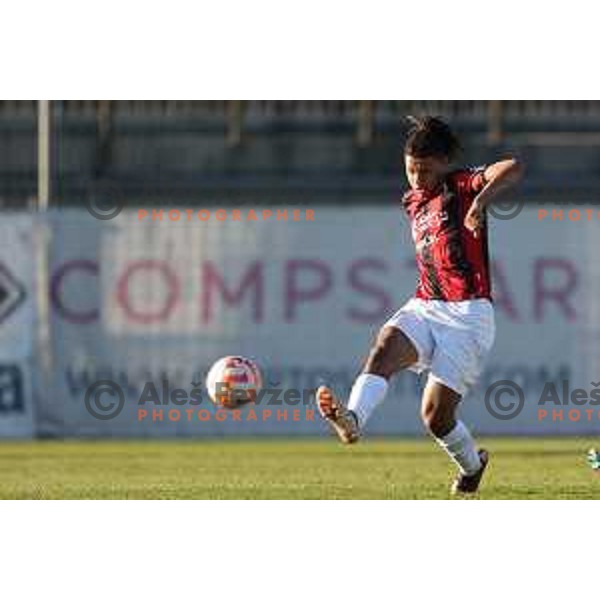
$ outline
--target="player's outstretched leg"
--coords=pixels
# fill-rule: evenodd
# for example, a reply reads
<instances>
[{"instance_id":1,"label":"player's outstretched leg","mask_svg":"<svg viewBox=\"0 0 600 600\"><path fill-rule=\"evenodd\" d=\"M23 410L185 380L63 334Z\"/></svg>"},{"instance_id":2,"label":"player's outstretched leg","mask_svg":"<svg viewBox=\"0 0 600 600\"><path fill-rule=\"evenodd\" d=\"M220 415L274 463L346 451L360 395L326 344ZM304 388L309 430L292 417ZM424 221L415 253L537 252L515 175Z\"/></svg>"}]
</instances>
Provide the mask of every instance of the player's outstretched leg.
<instances>
[{"instance_id":1,"label":"player's outstretched leg","mask_svg":"<svg viewBox=\"0 0 600 600\"><path fill-rule=\"evenodd\" d=\"M452 494L472 494L478 490L482 477L489 461L489 456L486 450L477 450L473 439L465 425L455 417L457 407L462 397L456 392L438 381L430 379L424 391L422 402L422 419L428 430L459 468L459 473L452 486L451 490Z\"/></svg>"},{"instance_id":2,"label":"player's outstretched leg","mask_svg":"<svg viewBox=\"0 0 600 600\"><path fill-rule=\"evenodd\" d=\"M367 360L362 374L358 376L353 386L347 408L340 402L328 387L322 386L317 390L316 397L318 409L322 417L326 420L343 443L353 443L359 440L361 430L374 410L384 400L388 386L388 381L393 374L417 362L417 352L410 340L396 327L384 326L380 332Z\"/></svg>"}]
</instances>

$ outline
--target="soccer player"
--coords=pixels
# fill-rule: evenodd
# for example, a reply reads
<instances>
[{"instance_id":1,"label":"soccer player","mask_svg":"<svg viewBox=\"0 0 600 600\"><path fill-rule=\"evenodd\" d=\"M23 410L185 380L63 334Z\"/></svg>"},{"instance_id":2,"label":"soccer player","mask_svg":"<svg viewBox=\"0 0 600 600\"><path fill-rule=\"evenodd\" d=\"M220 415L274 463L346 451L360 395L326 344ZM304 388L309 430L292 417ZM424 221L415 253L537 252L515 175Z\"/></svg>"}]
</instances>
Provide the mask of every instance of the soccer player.
<instances>
[{"instance_id":1,"label":"soccer player","mask_svg":"<svg viewBox=\"0 0 600 600\"><path fill-rule=\"evenodd\" d=\"M486 450L478 450L466 426L456 415L461 398L475 382L494 341L495 323L491 295L486 218L486 206L500 192L516 184L522 176L522 167L514 157L484 167L452 169L452 163L460 149L459 142L447 124L438 118L426 117L415 121L406 141L404 152L406 175L411 189L403 196L402 203L410 223L416 250L418 277L416 294L383 325L371 350L363 370L354 383L347 406L340 402L327 386L319 387L316 394L318 410L343 443L357 442L371 413L384 400L390 378L401 370L430 371L422 397L421 417L427 429L458 467L459 473L452 486L453 494L476 493L489 459Z\"/></svg>"}]
</instances>

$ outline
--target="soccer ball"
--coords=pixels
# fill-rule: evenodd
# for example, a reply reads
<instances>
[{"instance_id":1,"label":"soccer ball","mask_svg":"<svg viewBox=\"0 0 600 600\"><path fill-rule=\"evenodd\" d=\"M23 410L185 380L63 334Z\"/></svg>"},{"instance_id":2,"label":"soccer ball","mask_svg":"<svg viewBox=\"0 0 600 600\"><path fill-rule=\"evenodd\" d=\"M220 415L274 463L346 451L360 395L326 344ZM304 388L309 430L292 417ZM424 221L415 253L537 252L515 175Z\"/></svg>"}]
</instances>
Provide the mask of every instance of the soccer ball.
<instances>
[{"instance_id":1,"label":"soccer ball","mask_svg":"<svg viewBox=\"0 0 600 600\"><path fill-rule=\"evenodd\" d=\"M260 371L256 364L250 359L239 356L226 356L216 361L211 368L207 376L206 385L209 397L218 407L234 409L255 401L258 392L262 385L262 379Z\"/></svg>"}]
</instances>

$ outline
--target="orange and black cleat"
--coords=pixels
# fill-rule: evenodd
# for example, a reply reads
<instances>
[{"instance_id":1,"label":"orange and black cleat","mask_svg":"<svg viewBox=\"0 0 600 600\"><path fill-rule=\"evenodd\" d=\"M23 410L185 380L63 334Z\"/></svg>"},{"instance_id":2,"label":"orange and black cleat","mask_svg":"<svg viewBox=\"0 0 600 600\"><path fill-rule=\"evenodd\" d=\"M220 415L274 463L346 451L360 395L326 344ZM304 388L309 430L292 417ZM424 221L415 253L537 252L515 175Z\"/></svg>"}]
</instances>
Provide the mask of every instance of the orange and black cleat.
<instances>
[{"instance_id":1,"label":"orange and black cleat","mask_svg":"<svg viewBox=\"0 0 600 600\"><path fill-rule=\"evenodd\" d=\"M320 386L316 392L316 399L318 410L323 419L327 421L341 441L346 444L351 444L357 442L360 437L360 431L356 415L337 400L332 391L327 386Z\"/></svg>"}]
</instances>

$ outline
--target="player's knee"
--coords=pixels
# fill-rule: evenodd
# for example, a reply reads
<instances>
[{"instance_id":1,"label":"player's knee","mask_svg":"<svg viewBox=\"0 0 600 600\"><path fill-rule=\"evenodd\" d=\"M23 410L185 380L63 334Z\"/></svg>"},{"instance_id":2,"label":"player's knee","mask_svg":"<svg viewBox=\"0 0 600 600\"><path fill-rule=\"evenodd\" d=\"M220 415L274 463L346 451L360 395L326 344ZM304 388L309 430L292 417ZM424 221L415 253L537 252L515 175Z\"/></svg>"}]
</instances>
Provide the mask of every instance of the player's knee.
<instances>
[{"instance_id":1,"label":"player's knee","mask_svg":"<svg viewBox=\"0 0 600 600\"><path fill-rule=\"evenodd\" d=\"M422 421L428 432L433 436L439 438L445 437L453 428L454 424L454 420L452 416L447 414L446 411L439 410L435 405L427 405L422 408L421 414Z\"/></svg>"},{"instance_id":2,"label":"player's knee","mask_svg":"<svg viewBox=\"0 0 600 600\"><path fill-rule=\"evenodd\" d=\"M384 338L379 338L371 350L366 365L365 372L379 375L386 378L390 378L394 373L396 371L394 357L390 343Z\"/></svg>"},{"instance_id":3,"label":"player's knee","mask_svg":"<svg viewBox=\"0 0 600 600\"><path fill-rule=\"evenodd\" d=\"M394 374L403 368L402 361L402 349L398 331L391 328L383 328L379 333L376 341L369 354L365 368L365 372L377 374L388 379Z\"/></svg>"}]
</instances>

